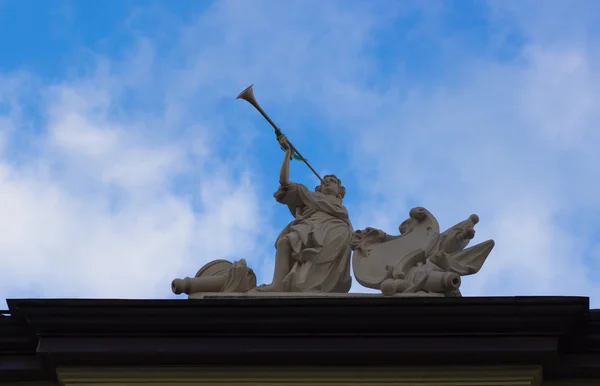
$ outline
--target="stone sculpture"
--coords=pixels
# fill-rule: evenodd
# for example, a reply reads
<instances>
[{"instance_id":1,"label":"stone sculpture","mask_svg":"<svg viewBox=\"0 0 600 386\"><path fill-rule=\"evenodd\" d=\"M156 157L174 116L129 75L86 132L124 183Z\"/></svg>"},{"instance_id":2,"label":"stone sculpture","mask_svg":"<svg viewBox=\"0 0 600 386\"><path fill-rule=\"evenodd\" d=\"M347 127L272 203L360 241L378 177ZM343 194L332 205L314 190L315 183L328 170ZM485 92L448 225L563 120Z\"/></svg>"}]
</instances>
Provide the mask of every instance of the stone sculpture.
<instances>
[{"instance_id":1,"label":"stone sculpture","mask_svg":"<svg viewBox=\"0 0 600 386\"><path fill-rule=\"evenodd\" d=\"M279 178L280 186L274 196L279 203L286 205L294 218L282 231L276 241L275 267L272 282L256 287L256 275L243 260L232 263L225 260L215 260L202 267L194 278L174 279L171 286L175 294L199 295L225 293L261 295L322 294L344 294L349 292L352 282L350 274L351 257L355 277L362 286L381 290L386 296L460 296L461 276L477 273L495 244L492 239L465 249L475 233L473 228L480 219L475 215L441 233L436 218L423 207L412 208L408 219L399 226L400 235L394 236L372 227L354 232L346 209L342 203L346 190L335 175L320 176L273 122L259 105L250 86L237 96L255 107L273 127L280 146L285 152ZM289 166L291 158L303 161L321 182L313 193L303 185L289 181Z\"/></svg>"},{"instance_id":2,"label":"stone sculpture","mask_svg":"<svg viewBox=\"0 0 600 386\"><path fill-rule=\"evenodd\" d=\"M281 232L275 243L276 250L274 275L271 283L256 287L256 279L252 270L248 268L244 259L234 264L224 260L217 260L207 264L197 273L195 278L175 279L172 284L172 289L175 294L187 293L235 292L326 293L348 293L352 283L350 272L350 262L352 251L350 247L353 231L346 208L341 204L346 190L335 175L325 175L322 183L316 187L314 192L309 191L305 186L289 181L289 165L293 150L288 147L285 153L280 172L280 186L274 197L280 203L287 205L294 218ZM287 140L284 135L278 138L283 148Z\"/></svg>"},{"instance_id":3,"label":"stone sculpture","mask_svg":"<svg viewBox=\"0 0 600 386\"><path fill-rule=\"evenodd\" d=\"M353 231L346 208L341 204L346 190L335 175L326 175L321 183L312 193L303 185L289 181L289 163L292 156L292 149L288 148L285 153L280 173L280 189L273 195L278 202L287 205L294 218L282 231L276 241L276 256L273 280L271 284L256 287L255 292L307 292L348 293L351 287L350 264L351 254L350 243ZM282 146L288 141L282 135L279 139Z\"/></svg>"},{"instance_id":4,"label":"stone sculpture","mask_svg":"<svg viewBox=\"0 0 600 386\"><path fill-rule=\"evenodd\" d=\"M236 293L248 291L256 286L256 277L252 269L247 266L246 262L243 258L242 260L232 263L226 260L215 260L208 263L201 268L196 274L194 278L187 277L183 279L177 279L173 280L171 286L173 293L178 294L184 293L189 295L195 293L204 293L225 292Z\"/></svg>"},{"instance_id":5,"label":"stone sculpture","mask_svg":"<svg viewBox=\"0 0 600 386\"><path fill-rule=\"evenodd\" d=\"M488 240L464 250L475 234L474 227L479 221L478 215L473 215L440 234L437 219L426 208L418 207L410 210L408 219L399 226L400 235L389 235L377 228L368 228L354 232L351 247L354 252L352 259L354 277L362 285L369 288L380 289L384 295L407 294L417 294L429 296L461 296L460 290L461 276L477 273L480 269L494 246L494 240Z\"/></svg>"}]
</instances>

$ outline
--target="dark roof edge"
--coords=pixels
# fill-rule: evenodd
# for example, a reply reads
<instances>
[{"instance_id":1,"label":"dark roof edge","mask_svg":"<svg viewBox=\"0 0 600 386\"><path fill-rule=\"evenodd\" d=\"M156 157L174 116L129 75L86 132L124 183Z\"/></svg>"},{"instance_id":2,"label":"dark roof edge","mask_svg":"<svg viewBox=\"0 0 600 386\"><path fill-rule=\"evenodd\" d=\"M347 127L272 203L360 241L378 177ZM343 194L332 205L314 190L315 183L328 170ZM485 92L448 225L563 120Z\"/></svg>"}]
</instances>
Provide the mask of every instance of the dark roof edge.
<instances>
[{"instance_id":1,"label":"dark roof edge","mask_svg":"<svg viewBox=\"0 0 600 386\"><path fill-rule=\"evenodd\" d=\"M250 357L259 362L276 362L292 356L296 364L314 357L323 363L334 361L359 364L369 358L374 363L384 356L390 361L430 363L433 358L443 359L453 355L457 362L479 360L493 363L537 360L558 377L564 378L580 373L590 377L600 376L596 351L591 347L600 331L599 310L589 310L589 299L584 297L400 298L351 298L333 297L289 298L261 298L181 300L57 299L8 299L11 315L0 318L0 338L6 329L7 344L12 344L10 328L23 330L23 351L35 356L36 350L31 343L38 343L37 354L66 365L85 364L123 365L129 362L152 359L156 365L195 363L201 358L231 365L233 358L244 364ZM560 366L564 354L571 359ZM33 335L35 342L25 340ZM568 344L578 339L581 344Z\"/></svg>"},{"instance_id":2,"label":"dark roof edge","mask_svg":"<svg viewBox=\"0 0 600 386\"><path fill-rule=\"evenodd\" d=\"M10 311L14 310L15 306L24 304L41 307L47 306L74 307L92 306L97 307L166 307L170 308L185 307L190 304L200 306L204 304L241 305L259 304L264 305L298 304L305 305L350 304L354 306L359 305L390 305L394 304L401 305L474 305L478 304L483 305L514 305L518 304L525 305L529 304L544 305L577 304L585 306L589 310L589 297L575 296L533 296L471 297L446 298L432 297L365 297L337 296L333 294L329 296L301 297L290 296L274 297L261 296L249 297L245 296L237 297L217 297L201 299L147 299L63 298L18 298L6 300Z\"/></svg>"},{"instance_id":3,"label":"dark roof edge","mask_svg":"<svg viewBox=\"0 0 600 386\"><path fill-rule=\"evenodd\" d=\"M587 320L589 312L589 297L490 297L436 298L371 298L326 296L310 298L281 297L277 298L243 298L188 300L128 300L106 299L9 299L8 303L13 317L26 320L28 325L40 336L51 334L75 335L88 333L113 334L179 334L244 334L249 335L304 333L311 334L358 334L373 333L377 334L456 333L471 335L479 333L544 333L556 334L574 330Z\"/></svg>"}]
</instances>

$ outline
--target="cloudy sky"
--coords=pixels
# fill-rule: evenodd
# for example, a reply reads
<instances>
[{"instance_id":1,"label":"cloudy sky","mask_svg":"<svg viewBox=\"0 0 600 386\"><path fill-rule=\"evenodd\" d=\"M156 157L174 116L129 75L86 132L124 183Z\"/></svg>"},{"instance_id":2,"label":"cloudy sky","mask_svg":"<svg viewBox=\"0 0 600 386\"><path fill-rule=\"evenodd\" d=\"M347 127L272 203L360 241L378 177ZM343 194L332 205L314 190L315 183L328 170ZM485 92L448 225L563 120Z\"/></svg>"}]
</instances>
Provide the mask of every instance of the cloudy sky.
<instances>
[{"instance_id":1,"label":"cloudy sky","mask_svg":"<svg viewBox=\"0 0 600 386\"><path fill-rule=\"evenodd\" d=\"M0 0L0 298L49 297L172 298L170 283L174 277L192 276L200 266L213 259L247 259L263 283L271 280L276 233L289 221L289 211L273 200L282 154L266 121L248 104L234 97L252 82L259 102L321 174L336 172L348 190L345 202L356 229L374 226L394 234L412 206L426 206L446 228L476 212L481 218L475 242L493 238L497 244L480 273L463 280L464 296L561 295L591 296L592 306L600 305L600 2L590 1L453 1L184 1L142 1L108 0L101 2ZM292 179L313 187L317 180L301 162L292 165ZM352 292L366 291L355 283Z\"/></svg>"}]
</instances>

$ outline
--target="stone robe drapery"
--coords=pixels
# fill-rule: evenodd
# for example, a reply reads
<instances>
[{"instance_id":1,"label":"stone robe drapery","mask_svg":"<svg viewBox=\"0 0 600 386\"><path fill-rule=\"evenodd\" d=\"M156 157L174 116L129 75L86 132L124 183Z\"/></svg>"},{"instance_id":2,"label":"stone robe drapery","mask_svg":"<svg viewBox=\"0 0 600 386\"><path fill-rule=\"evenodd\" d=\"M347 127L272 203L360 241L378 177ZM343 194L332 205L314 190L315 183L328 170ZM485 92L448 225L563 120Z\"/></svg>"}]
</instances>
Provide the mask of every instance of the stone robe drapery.
<instances>
[{"instance_id":1,"label":"stone robe drapery","mask_svg":"<svg viewBox=\"0 0 600 386\"><path fill-rule=\"evenodd\" d=\"M351 256L350 241L353 233L353 229L346 209L339 199L316 192L309 191L304 185L293 183L285 187L287 193L277 200L288 206L295 219L286 226L280 234L275 245L282 238L288 238L292 251L291 271L287 274L283 282L285 292L316 292L345 293L349 292L352 281L350 274L350 260Z\"/></svg>"}]
</instances>

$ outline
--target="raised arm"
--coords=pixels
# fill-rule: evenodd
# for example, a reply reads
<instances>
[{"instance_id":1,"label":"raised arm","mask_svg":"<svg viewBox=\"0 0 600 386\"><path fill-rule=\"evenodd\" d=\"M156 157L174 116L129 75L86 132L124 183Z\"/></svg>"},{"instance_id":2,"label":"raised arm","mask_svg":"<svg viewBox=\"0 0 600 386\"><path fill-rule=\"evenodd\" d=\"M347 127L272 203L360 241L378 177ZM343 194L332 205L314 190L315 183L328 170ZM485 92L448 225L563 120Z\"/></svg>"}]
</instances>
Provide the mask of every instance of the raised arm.
<instances>
[{"instance_id":1,"label":"raised arm","mask_svg":"<svg viewBox=\"0 0 600 386\"><path fill-rule=\"evenodd\" d=\"M283 186L289 185L290 181L289 180L290 170L289 172L290 160L292 155L292 151L289 147L285 152L284 158L281 165L279 181L280 185Z\"/></svg>"},{"instance_id":2,"label":"raised arm","mask_svg":"<svg viewBox=\"0 0 600 386\"><path fill-rule=\"evenodd\" d=\"M289 169L290 161L293 154L292 150L287 143L287 138L282 134L278 139L280 145L285 151L283 160L280 171L280 176L279 181L281 186L285 186L289 184L289 173L290 175Z\"/></svg>"},{"instance_id":3,"label":"raised arm","mask_svg":"<svg viewBox=\"0 0 600 386\"><path fill-rule=\"evenodd\" d=\"M293 152L293 150L288 146L286 137L283 135L278 138L280 145L285 152L281 167L279 180L280 186L277 192L274 193L275 199L279 202L287 205L292 215L296 217L298 208L302 208L302 203L297 191L298 187L289 180L290 169L290 162Z\"/></svg>"},{"instance_id":4,"label":"raised arm","mask_svg":"<svg viewBox=\"0 0 600 386\"><path fill-rule=\"evenodd\" d=\"M302 207L301 199L298 195L297 189L298 189L297 185L289 181L289 165L291 154L291 149L287 149L280 170L279 189L274 194L275 199L280 203L287 205L291 214L296 218L298 209Z\"/></svg>"}]
</instances>

